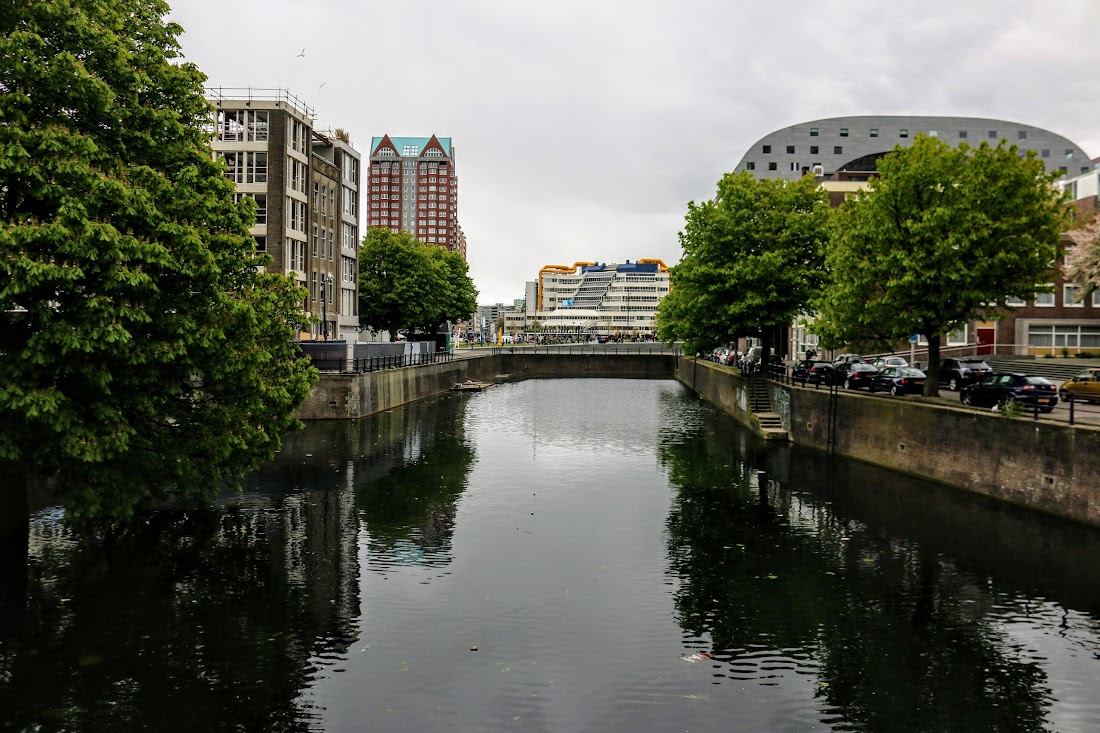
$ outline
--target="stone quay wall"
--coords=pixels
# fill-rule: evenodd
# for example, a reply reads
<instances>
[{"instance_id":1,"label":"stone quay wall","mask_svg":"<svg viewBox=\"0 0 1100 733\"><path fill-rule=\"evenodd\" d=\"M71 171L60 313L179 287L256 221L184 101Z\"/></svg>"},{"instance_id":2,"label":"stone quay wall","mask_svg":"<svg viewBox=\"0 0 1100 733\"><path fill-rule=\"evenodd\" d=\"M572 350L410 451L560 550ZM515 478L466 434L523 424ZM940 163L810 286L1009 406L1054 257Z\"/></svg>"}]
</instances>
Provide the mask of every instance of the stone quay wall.
<instances>
[{"instance_id":1,"label":"stone quay wall","mask_svg":"<svg viewBox=\"0 0 1100 733\"><path fill-rule=\"evenodd\" d=\"M834 454L934 480L959 489L1095 526L1100 526L1100 427L1008 418L994 413L925 402L917 398L895 399L842 390L835 398ZM828 390L770 383L771 401L794 443L824 450L829 449L830 397ZM724 411L750 427L756 427L746 406L747 380L735 372L706 361L683 358L677 366L675 377Z\"/></svg>"}]
</instances>

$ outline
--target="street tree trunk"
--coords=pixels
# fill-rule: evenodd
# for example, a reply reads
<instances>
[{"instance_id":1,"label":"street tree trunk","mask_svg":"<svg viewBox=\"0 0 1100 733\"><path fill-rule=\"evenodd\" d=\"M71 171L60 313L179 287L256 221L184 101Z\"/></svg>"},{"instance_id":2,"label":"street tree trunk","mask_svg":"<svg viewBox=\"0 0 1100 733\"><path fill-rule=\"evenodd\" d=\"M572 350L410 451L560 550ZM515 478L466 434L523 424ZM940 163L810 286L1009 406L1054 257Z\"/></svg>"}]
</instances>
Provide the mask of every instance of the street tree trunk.
<instances>
[{"instance_id":1,"label":"street tree trunk","mask_svg":"<svg viewBox=\"0 0 1100 733\"><path fill-rule=\"evenodd\" d=\"M938 388L940 365L940 357L941 335L928 335L928 364L925 370L926 378L923 393L924 396L935 397L939 396Z\"/></svg>"}]
</instances>

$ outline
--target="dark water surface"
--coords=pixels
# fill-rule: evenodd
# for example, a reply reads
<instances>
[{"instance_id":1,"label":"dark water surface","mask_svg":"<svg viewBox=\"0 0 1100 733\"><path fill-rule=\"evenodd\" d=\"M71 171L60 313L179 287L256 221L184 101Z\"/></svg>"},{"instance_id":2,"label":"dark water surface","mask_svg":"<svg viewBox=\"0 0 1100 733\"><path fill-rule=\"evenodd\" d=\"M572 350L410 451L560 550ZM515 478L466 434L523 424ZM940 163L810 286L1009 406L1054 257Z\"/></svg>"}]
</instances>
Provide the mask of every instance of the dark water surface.
<instances>
[{"instance_id":1,"label":"dark water surface","mask_svg":"<svg viewBox=\"0 0 1100 733\"><path fill-rule=\"evenodd\" d=\"M913 479L790 446L768 446L673 381L527 380L419 403L356 423L321 423L289 438L279 459L249 481L246 493L205 514L160 516L109 547L70 535L52 508L35 513L29 533L0 545L0 726L14 730L129 731L286 730L363 731L1100 731L1100 532L984 501Z\"/></svg>"}]
</instances>

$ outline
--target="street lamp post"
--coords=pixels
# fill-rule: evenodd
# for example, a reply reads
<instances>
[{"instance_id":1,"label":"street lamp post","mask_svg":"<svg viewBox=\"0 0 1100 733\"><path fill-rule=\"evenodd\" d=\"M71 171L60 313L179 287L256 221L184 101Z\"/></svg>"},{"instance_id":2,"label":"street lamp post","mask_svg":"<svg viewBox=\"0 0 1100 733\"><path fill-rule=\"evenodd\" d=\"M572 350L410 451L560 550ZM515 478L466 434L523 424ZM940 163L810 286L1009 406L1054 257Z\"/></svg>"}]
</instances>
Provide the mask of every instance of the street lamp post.
<instances>
[{"instance_id":1,"label":"street lamp post","mask_svg":"<svg viewBox=\"0 0 1100 733\"><path fill-rule=\"evenodd\" d=\"M328 294L332 286L334 276L330 273L321 277L322 291L322 310L323 332L323 339L327 342L329 333L327 317L327 304Z\"/></svg>"}]
</instances>

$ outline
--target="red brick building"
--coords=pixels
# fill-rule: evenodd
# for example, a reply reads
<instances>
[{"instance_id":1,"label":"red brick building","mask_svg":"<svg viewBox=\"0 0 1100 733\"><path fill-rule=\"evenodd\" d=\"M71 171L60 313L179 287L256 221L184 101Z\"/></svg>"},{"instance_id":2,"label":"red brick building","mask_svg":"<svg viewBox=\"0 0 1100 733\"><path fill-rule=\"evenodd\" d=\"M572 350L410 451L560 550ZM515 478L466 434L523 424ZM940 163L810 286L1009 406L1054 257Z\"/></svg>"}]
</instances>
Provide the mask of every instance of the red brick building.
<instances>
[{"instance_id":1,"label":"red brick building","mask_svg":"<svg viewBox=\"0 0 1100 733\"><path fill-rule=\"evenodd\" d=\"M418 241L443 247L466 257L465 238L458 223L457 208L458 179L455 167L455 152L450 138L426 137L393 137L385 136L372 138L368 190L363 198L367 203L367 223L369 228L387 228L394 232L409 231Z\"/></svg>"}]
</instances>

